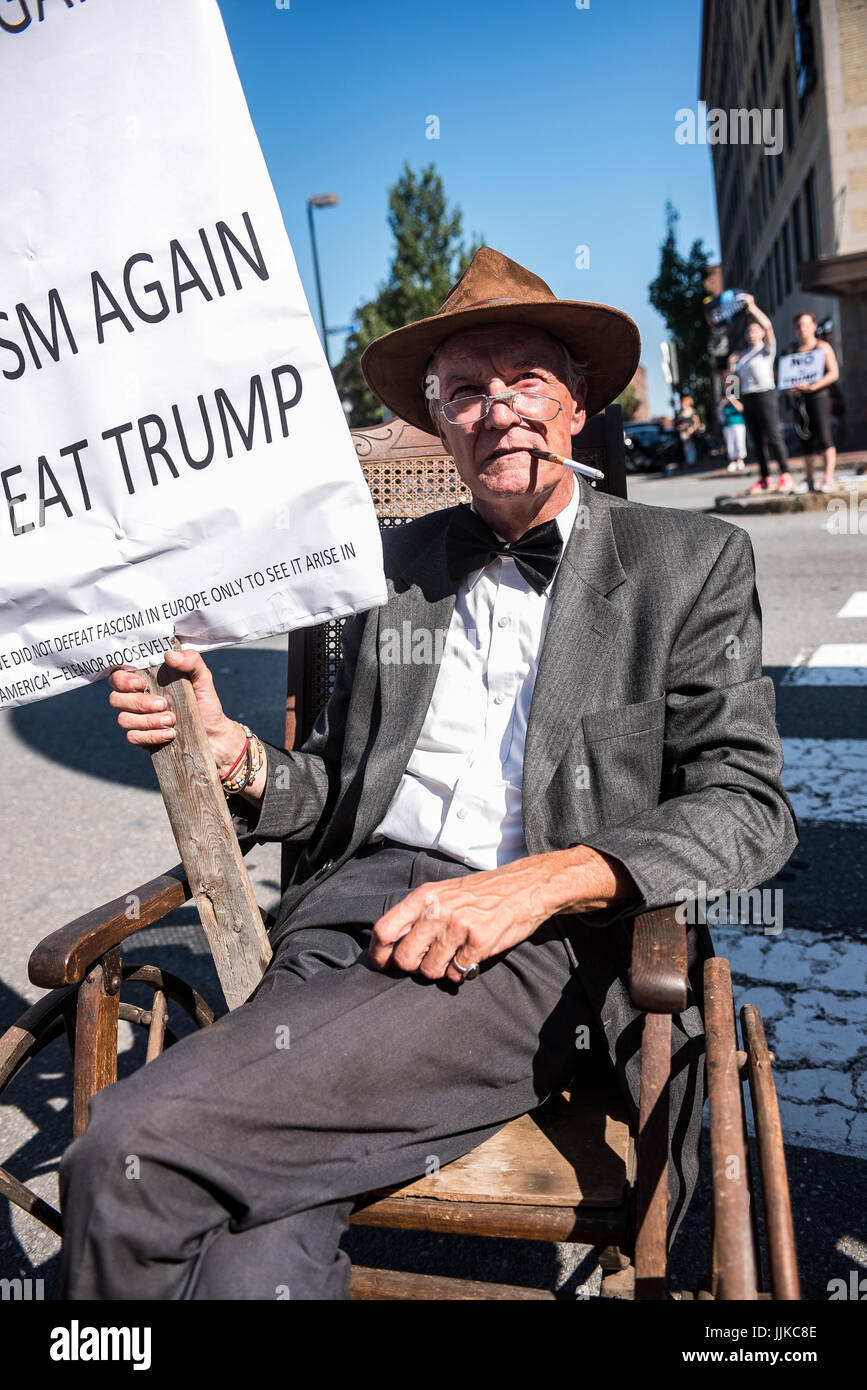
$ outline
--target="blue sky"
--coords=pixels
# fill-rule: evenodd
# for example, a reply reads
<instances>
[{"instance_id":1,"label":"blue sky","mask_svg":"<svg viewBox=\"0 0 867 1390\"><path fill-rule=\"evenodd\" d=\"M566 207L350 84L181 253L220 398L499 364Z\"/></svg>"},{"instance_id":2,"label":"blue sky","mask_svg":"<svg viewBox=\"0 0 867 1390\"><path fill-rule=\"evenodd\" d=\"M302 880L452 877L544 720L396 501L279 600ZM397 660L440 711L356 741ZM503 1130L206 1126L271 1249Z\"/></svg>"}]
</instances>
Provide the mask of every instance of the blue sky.
<instances>
[{"instance_id":1,"label":"blue sky","mask_svg":"<svg viewBox=\"0 0 867 1390\"><path fill-rule=\"evenodd\" d=\"M345 326L386 275L393 247L386 221L387 192L407 160L416 171L433 160L452 204L461 205L466 239L476 236L540 274L560 297L610 303L633 315L641 332L653 414L667 410L668 392L659 364L664 325L648 303L647 286L657 271L667 197L680 211L679 238L684 249L698 236L716 257L718 242L709 148L675 143L675 111L698 102L700 0L666 0L663 5L633 0L589 0L590 9L578 9L574 0L435 0L290 0L290 8L278 8L274 0L219 0L230 42L311 307L316 302L305 198L334 191L340 204L315 213L328 324ZM589 247L589 269L576 269L576 246ZM439 116L440 139L425 138L430 115ZM343 338L332 340L333 360L342 354Z\"/></svg>"}]
</instances>

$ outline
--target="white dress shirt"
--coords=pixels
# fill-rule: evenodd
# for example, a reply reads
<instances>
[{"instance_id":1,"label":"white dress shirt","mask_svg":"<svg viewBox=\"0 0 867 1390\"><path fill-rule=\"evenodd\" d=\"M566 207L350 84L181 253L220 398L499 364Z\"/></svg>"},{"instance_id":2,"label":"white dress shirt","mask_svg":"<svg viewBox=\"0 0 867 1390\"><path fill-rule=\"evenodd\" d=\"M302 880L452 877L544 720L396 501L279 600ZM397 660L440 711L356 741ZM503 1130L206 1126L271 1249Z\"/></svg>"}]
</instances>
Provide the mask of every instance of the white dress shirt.
<instances>
[{"instance_id":1,"label":"white dress shirt","mask_svg":"<svg viewBox=\"0 0 867 1390\"><path fill-rule=\"evenodd\" d=\"M421 849L434 848L474 868L490 870L527 854L522 822L522 769L528 717L556 574L539 595L520 573L512 557L498 557L466 576L460 585L430 706L414 749L389 808L371 838L389 838ZM577 514L580 496L575 480L570 502L555 518L566 546Z\"/></svg>"}]
</instances>

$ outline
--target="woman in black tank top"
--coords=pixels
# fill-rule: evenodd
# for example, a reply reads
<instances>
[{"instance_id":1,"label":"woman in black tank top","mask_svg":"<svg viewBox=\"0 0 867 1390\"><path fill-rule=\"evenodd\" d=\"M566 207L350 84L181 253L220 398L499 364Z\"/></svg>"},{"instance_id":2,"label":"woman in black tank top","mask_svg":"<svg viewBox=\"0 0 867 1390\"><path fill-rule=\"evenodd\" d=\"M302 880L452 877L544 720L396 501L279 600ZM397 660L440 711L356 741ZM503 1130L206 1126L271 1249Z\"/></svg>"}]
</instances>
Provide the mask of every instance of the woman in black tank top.
<instances>
[{"instance_id":1,"label":"woman in black tank top","mask_svg":"<svg viewBox=\"0 0 867 1390\"><path fill-rule=\"evenodd\" d=\"M797 433L804 443L805 480L796 487L795 492L815 492L814 467L816 455L823 456L824 474L819 490L829 492L834 490L833 474L836 463L836 455L831 426L831 384L839 379L839 368L834 351L830 344L816 337L818 322L812 311L803 311L795 316L794 323L798 337L797 352L807 352L821 347L825 356L825 373L818 381L789 389L789 394L797 408L795 427Z\"/></svg>"}]
</instances>

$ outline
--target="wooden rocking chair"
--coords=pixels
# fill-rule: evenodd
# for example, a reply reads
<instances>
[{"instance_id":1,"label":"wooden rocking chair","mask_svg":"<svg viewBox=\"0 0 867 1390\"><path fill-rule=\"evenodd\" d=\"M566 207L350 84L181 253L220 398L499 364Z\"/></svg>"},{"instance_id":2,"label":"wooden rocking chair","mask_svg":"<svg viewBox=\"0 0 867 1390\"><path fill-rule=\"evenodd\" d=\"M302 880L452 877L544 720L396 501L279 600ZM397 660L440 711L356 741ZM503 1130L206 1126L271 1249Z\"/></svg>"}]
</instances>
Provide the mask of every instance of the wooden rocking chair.
<instances>
[{"instance_id":1,"label":"wooden rocking chair","mask_svg":"<svg viewBox=\"0 0 867 1390\"><path fill-rule=\"evenodd\" d=\"M602 1295L656 1300L666 1296L668 1193L669 1082L672 1018L687 1006L687 928L676 920L673 907L640 915L634 921L630 984L632 1004L644 1013L639 1128L634 1135L611 1072L511 1123L477 1149L431 1175L391 1191L366 1194L355 1204L353 1224L593 1245L603 1270ZM51 1041L66 1032L74 1060L73 1135L84 1131L91 1096L116 1079L118 1020L147 1028L146 1063L175 1039L168 1026L168 1003L185 1011L197 1027L207 1027L215 1015L198 993L176 976L156 966L122 967L122 943L190 899L190 888L181 864L134 890L141 906L134 922L129 919L127 894L69 923L40 942L29 959L30 980L50 991L0 1038L0 1092ZM760 1013L750 1004L741 1011L743 1050L738 1049L728 961L716 957L705 963L705 1008L714 1226L712 1267L705 1289L680 1295L727 1299L800 1298L793 1230L776 1093ZM394 419L382 427L352 431L383 530L470 497L439 440ZM302 744L330 690L338 664L340 621L289 636L285 748ZM554 1293L539 1289L354 1267L351 1288L354 1299L553 1299ZM620 408L611 405L576 438L574 456L603 470L608 491L626 497L625 458ZM749 1159L743 1088L748 1078L755 1118L771 1285L765 1292L758 1239L757 1195ZM61 1214L4 1169L0 1169L0 1192L60 1235ZM145 984L154 994L147 1010L121 999L126 983ZM283 846L282 875L285 889L298 849Z\"/></svg>"}]
</instances>

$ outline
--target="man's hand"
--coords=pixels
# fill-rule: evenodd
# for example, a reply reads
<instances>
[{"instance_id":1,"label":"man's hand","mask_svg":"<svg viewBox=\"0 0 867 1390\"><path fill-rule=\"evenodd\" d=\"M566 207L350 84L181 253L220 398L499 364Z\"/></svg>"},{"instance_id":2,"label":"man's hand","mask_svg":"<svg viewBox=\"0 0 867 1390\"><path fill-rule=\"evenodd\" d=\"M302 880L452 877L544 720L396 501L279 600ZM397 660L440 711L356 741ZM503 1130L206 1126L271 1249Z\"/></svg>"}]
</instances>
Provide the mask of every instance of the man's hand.
<instances>
[{"instance_id":1,"label":"man's hand","mask_svg":"<svg viewBox=\"0 0 867 1390\"><path fill-rule=\"evenodd\" d=\"M245 736L239 724L227 718L215 689L212 676L200 653L192 650L165 652L166 673L171 679L183 675L189 675L219 776L226 775L244 745ZM153 749L162 746L174 737L175 715L168 710L166 699L149 694L146 680L142 672L122 668L114 671L108 679L113 691L109 697L110 705L119 710L118 725L126 731L129 743Z\"/></svg>"},{"instance_id":2,"label":"man's hand","mask_svg":"<svg viewBox=\"0 0 867 1390\"><path fill-rule=\"evenodd\" d=\"M375 923L369 948L370 960L380 968L397 968L433 979L446 979L459 984L463 976L453 963L455 955L463 967L497 956L530 937L547 918L560 913L594 910L638 893L634 883L623 865L586 847L580 847L525 857L490 871L481 871L455 878L420 885Z\"/></svg>"}]
</instances>

